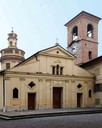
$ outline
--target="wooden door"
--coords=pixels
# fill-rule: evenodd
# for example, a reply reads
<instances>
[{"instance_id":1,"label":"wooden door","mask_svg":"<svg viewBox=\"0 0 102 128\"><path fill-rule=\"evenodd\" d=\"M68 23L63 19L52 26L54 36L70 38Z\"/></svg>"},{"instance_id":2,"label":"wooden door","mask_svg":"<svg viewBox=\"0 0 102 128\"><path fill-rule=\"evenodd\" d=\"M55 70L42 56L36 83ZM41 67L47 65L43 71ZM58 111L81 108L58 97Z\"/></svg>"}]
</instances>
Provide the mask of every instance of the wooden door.
<instances>
[{"instance_id":1,"label":"wooden door","mask_svg":"<svg viewBox=\"0 0 102 128\"><path fill-rule=\"evenodd\" d=\"M77 107L81 107L81 106L82 102L81 104L82 100L82 93L77 93Z\"/></svg>"},{"instance_id":2,"label":"wooden door","mask_svg":"<svg viewBox=\"0 0 102 128\"><path fill-rule=\"evenodd\" d=\"M36 94L34 93L28 93L28 110L34 110L35 108L35 104Z\"/></svg>"},{"instance_id":3,"label":"wooden door","mask_svg":"<svg viewBox=\"0 0 102 128\"><path fill-rule=\"evenodd\" d=\"M61 92L62 88L60 88L54 87L53 90L53 108L61 108Z\"/></svg>"}]
</instances>

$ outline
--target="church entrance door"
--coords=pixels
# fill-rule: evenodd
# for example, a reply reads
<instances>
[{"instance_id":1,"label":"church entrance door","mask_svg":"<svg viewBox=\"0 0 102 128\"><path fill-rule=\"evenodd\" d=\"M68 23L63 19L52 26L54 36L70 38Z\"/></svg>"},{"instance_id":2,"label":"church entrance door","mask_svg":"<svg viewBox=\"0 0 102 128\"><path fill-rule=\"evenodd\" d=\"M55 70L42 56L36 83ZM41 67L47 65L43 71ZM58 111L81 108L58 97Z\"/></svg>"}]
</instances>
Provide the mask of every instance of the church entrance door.
<instances>
[{"instance_id":1,"label":"church entrance door","mask_svg":"<svg viewBox=\"0 0 102 128\"><path fill-rule=\"evenodd\" d=\"M35 105L36 95L35 93L28 93L28 110L34 110L35 109Z\"/></svg>"},{"instance_id":2,"label":"church entrance door","mask_svg":"<svg viewBox=\"0 0 102 128\"><path fill-rule=\"evenodd\" d=\"M61 108L61 104L62 94L61 96L62 92L62 88L60 87L53 87L53 108Z\"/></svg>"},{"instance_id":3,"label":"church entrance door","mask_svg":"<svg viewBox=\"0 0 102 128\"><path fill-rule=\"evenodd\" d=\"M82 95L84 94L80 93L77 93L77 107L81 107L82 105Z\"/></svg>"}]
</instances>

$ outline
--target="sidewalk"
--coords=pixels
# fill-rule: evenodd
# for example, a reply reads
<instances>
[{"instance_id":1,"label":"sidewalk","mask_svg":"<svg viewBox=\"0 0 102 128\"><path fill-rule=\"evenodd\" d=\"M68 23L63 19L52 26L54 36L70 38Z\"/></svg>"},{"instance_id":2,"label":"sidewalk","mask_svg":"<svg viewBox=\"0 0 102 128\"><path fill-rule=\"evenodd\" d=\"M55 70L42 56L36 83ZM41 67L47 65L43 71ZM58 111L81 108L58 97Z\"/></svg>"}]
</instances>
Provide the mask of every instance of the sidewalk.
<instances>
[{"instance_id":1,"label":"sidewalk","mask_svg":"<svg viewBox=\"0 0 102 128\"><path fill-rule=\"evenodd\" d=\"M10 120L18 119L33 118L39 118L44 117L59 116L72 115L87 114L102 113L102 109L100 108L72 108L68 109L55 109L39 110L32 110L19 112L13 111L15 112L4 112L0 111L0 117L1 119Z\"/></svg>"}]
</instances>

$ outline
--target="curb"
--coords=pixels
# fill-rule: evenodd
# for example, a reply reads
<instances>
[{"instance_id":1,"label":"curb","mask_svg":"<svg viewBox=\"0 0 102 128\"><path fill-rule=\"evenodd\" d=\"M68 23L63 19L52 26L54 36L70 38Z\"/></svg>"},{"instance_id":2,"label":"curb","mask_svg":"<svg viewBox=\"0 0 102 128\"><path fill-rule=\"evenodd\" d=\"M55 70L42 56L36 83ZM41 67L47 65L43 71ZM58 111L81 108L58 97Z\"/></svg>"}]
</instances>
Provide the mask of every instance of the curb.
<instances>
[{"instance_id":1,"label":"curb","mask_svg":"<svg viewBox=\"0 0 102 128\"><path fill-rule=\"evenodd\" d=\"M34 114L22 115L18 115L12 116L0 114L0 118L4 120L16 120L21 119L34 118L50 117L59 116L63 116L76 115L89 114L91 114L102 113L102 110L88 110L86 111L78 111L66 112L68 111L64 112L59 112L45 113Z\"/></svg>"}]
</instances>

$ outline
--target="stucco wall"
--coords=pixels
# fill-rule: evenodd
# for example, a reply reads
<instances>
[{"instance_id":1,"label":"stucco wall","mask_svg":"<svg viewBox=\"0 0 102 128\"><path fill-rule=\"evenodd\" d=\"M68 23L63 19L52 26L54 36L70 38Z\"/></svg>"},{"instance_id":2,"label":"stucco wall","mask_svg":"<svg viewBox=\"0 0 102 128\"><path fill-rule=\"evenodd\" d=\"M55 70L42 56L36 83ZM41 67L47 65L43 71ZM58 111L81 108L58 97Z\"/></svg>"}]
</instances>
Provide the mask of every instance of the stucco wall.
<instances>
[{"instance_id":1,"label":"stucco wall","mask_svg":"<svg viewBox=\"0 0 102 128\"><path fill-rule=\"evenodd\" d=\"M3 107L3 76L0 76L0 111Z\"/></svg>"}]
</instances>

